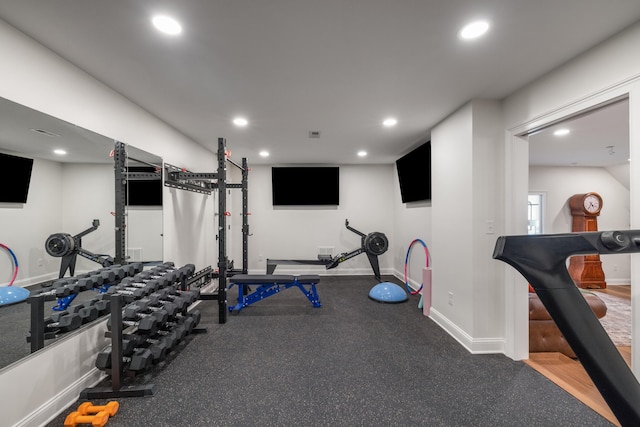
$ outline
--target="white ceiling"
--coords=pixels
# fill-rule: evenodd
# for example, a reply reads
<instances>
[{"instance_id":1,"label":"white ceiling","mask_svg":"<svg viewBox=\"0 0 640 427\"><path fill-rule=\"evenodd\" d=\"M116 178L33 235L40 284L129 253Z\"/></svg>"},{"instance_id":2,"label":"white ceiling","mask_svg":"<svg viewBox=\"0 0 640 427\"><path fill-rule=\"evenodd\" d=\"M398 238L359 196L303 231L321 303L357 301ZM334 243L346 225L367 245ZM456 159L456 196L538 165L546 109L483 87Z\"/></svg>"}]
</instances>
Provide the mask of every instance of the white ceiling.
<instances>
[{"instance_id":1,"label":"white ceiling","mask_svg":"<svg viewBox=\"0 0 640 427\"><path fill-rule=\"evenodd\" d=\"M390 163L426 139L432 127L471 98L500 99L615 34L640 19L640 1L636 0L365 0L226 0L124 0L110 1L88 0L1 0L0 17L197 142L215 150L217 137L226 137L234 158L248 157L250 163L328 163L333 164ZM150 26L151 15L160 12L170 14L183 24L184 34L172 38L159 34ZM479 17L489 20L492 26L486 37L467 44L458 39L457 33L464 24ZM237 129L229 121L240 113L251 121L247 128ZM391 115L399 119L398 125L391 129L381 127L382 118ZM265 161L256 154L261 148L271 151L271 157ZM321 139L309 139L308 131L321 131ZM364 160L355 155L360 148L370 153Z\"/></svg>"},{"instance_id":2,"label":"white ceiling","mask_svg":"<svg viewBox=\"0 0 640 427\"><path fill-rule=\"evenodd\" d=\"M627 98L609 105L573 117L533 133L529 137L529 148L530 154L529 161L530 165L561 166L608 167L628 164L629 154L629 103ZM563 136L555 136L554 132L560 129L568 129L570 133Z\"/></svg>"}]
</instances>

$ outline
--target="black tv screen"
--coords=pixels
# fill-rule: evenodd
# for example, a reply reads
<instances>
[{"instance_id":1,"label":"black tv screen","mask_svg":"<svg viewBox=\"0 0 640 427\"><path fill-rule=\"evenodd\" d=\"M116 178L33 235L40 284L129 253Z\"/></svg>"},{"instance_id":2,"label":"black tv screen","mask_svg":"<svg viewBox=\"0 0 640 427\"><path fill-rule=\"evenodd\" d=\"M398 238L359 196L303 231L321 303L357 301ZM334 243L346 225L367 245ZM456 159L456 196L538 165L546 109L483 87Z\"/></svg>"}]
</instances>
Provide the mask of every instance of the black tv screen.
<instances>
[{"instance_id":1,"label":"black tv screen","mask_svg":"<svg viewBox=\"0 0 640 427\"><path fill-rule=\"evenodd\" d=\"M4 184L0 185L0 202L5 203L26 203L28 194L33 166L33 159L26 158L7 154L0 153L0 168L6 178Z\"/></svg>"},{"instance_id":2,"label":"black tv screen","mask_svg":"<svg viewBox=\"0 0 640 427\"><path fill-rule=\"evenodd\" d=\"M130 176L135 176L136 173L140 173L157 175L158 179L141 180L129 179L126 184L126 206L162 206L162 199L163 185L160 172L156 172L156 168L151 166L128 166L128 172Z\"/></svg>"},{"instance_id":3,"label":"black tv screen","mask_svg":"<svg viewBox=\"0 0 640 427\"><path fill-rule=\"evenodd\" d=\"M404 203L431 200L431 149L430 140L410 152L396 161L396 165L399 182L402 201Z\"/></svg>"},{"instance_id":4,"label":"black tv screen","mask_svg":"<svg viewBox=\"0 0 640 427\"><path fill-rule=\"evenodd\" d=\"M272 200L274 206L292 206L299 205L303 206L316 205L339 205L339 167L272 167Z\"/></svg>"}]
</instances>

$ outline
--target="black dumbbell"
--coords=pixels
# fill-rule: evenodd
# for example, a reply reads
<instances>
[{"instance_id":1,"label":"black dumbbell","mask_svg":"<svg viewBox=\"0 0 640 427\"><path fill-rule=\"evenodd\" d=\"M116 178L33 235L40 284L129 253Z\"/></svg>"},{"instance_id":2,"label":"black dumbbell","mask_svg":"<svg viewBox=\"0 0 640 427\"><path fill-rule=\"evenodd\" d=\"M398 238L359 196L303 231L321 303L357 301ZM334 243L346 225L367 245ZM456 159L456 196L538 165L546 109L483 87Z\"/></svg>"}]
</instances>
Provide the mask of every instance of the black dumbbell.
<instances>
[{"instance_id":1,"label":"black dumbbell","mask_svg":"<svg viewBox=\"0 0 640 427\"><path fill-rule=\"evenodd\" d=\"M173 303L181 313L183 311L188 307L189 303L185 299L175 295L170 294L165 288L155 293L150 294L149 297L155 299L162 301L167 301Z\"/></svg>"},{"instance_id":2,"label":"black dumbbell","mask_svg":"<svg viewBox=\"0 0 640 427\"><path fill-rule=\"evenodd\" d=\"M68 278L63 278L55 280L52 284L53 288L57 288L64 287L71 283L77 282L77 278L73 277L66 277Z\"/></svg>"},{"instance_id":3,"label":"black dumbbell","mask_svg":"<svg viewBox=\"0 0 640 427\"><path fill-rule=\"evenodd\" d=\"M187 329L181 320L180 322L171 321L163 325L163 329L157 332L160 333L174 333L176 342L181 340L185 337L187 333Z\"/></svg>"},{"instance_id":4,"label":"black dumbbell","mask_svg":"<svg viewBox=\"0 0 640 427\"><path fill-rule=\"evenodd\" d=\"M112 266L111 269L115 275L116 279L116 281L119 281L128 276L128 275L123 267L119 266Z\"/></svg>"},{"instance_id":5,"label":"black dumbbell","mask_svg":"<svg viewBox=\"0 0 640 427\"><path fill-rule=\"evenodd\" d=\"M188 277L192 276L195 272L195 265L193 264L187 264L180 268L180 270L184 271L187 277Z\"/></svg>"},{"instance_id":6,"label":"black dumbbell","mask_svg":"<svg viewBox=\"0 0 640 427\"><path fill-rule=\"evenodd\" d=\"M153 361L153 356L150 350L146 348L136 349L130 356L124 356L123 361L126 365L128 370L133 371L141 371L149 367ZM110 347L109 348L99 353L96 359L96 367L101 370L106 370L111 368L112 364L112 351Z\"/></svg>"},{"instance_id":7,"label":"black dumbbell","mask_svg":"<svg viewBox=\"0 0 640 427\"><path fill-rule=\"evenodd\" d=\"M44 321L46 328L51 329L57 329L61 332L68 332L79 328L82 324L82 319L79 314L75 313L70 313L66 311L63 311L56 313L49 318Z\"/></svg>"},{"instance_id":8,"label":"black dumbbell","mask_svg":"<svg viewBox=\"0 0 640 427\"><path fill-rule=\"evenodd\" d=\"M135 321L150 317L154 318L159 326L167 322L169 317L168 313L162 309L153 310L149 310L148 307L142 307L134 304L130 304L126 306L123 312L123 319L128 320ZM147 314L145 311L149 311Z\"/></svg>"},{"instance_id":9,"label":"black dumbbell","mask_svg":"<svg viewBox=\"0 0 640 427\"><path fill-rule=\"evenodd\" d=\"M189 316L181 316L174 320L169 322L166 324L169 329L170 330L174 329L180 340L181 339L192 331L195 326L195 321L193 317Z\"/></svg>"},{"instance_id":10,"label":"black dumbbell","mask_svg":"<svg viewBox=\"0 0 640 427\"><path fill-rule=\"evenodd\" d=\"M91 306L95 307L98 311L98 315L99 317L106 314L110 312L110 299L107 298L103 299L95 298L91 300L84 303L85 307Z\"/></svg>"},{"instance_id":11,"label":"black dumbbell","mask_svg":"<svg viewBox=\"0 0 640 427\"><path fill-rule=\"evenodd\" d=\"M145 346L141 348L146 348L151 352L152 356L154 362L158 362L165 358L167 352L168 352L169 348L164 338L158 338L160 339L152 338L145 340Z\"/></svg>"},{"instance_id":12,"label":"black dumbbell","mask_svg":"<svg viewBox=\"0 0 640 427\"><path fill-rule=\"evenodd\" d=\"M194 302L199 299L200 295L200 289L198 288L188 290L184 291L179 289L175 289L174 294L182 297L187 299L189 303L190 304Z\"/></svg>"},{"instance_id":13,"label":"black dumbbell","mask_svg":"<svg viewBox=\"0 0 640 427\"><path fill-rule=\"evenodd\" d=\"M178 340L178 338L175 331L172 330L170 331L159 330L156 336L157 337L163 338L168 350L170 350L175 345Z\"/></svg>"},{"instance_id":14,"label":"black dumbbell","mask_svg":"<svg viewBox=\"0 0 640 427\"><path fill-rule=\"evenodd\" d=\"M153 293L139 301L145 301L148 305L149 309L153 310L156 309L163 309L172 317L178 314L180 310L176 305L169 301L161 299L159 294Z\"/></svg>"},{"instance_id":15,"label":"black dumbbell","mask_svg":"<svg viewBox=\"0 0 640 427\"><path fill-rule=\"evenodd\" d=\"M105 269L100 271L99 271L98 275L102 277L103 279L103 283L107 283L111 284L115 283L116 279L116 277L115 272L109 269Z\"/></svg>"},{"instance_id":16,"label":"black dumbbell","mask_svg":"<svg viewBox=\"0 0 640 427\"><path fill-rule=\"evenodd\" d=\"M191 310L187 315L194 319L193 329L194 328L200 323L201 317L201 312L198 310Z\"/></svg>"},{"instance_id":17,"label":"black dumbbell","mask_svg":"<svg viewBox=\"0 0 640 427\"><path fill-rule=\"evenodd\" d=\"M99 311L95 306L91 305L87 306L83 304L80 304L69 307L69 311L72 313L77 313L81 317L83 325L95 320L99 317Z\"/></svg>"},{"instance_id":18,"label":"black dumbbell","mask_svg":"<svg viewBox=\"0 0 640 427\"><path fill-rule=\"evenodd\" d=\"M143 271L144 266L143 264L138 262L139 263L132 263L125 266L127 268L128 276L133 276L138 273L142 271Z\"/></svg>"},{"instance_id":19,"label":"black dumbbell","mask_svg":"<svg viewBox=\"0 0 640 427\"><path fill-rule=\"evenodd\" d=\"M119 294L132 297L135 300L143 297L147 295L153 291L144 287L139 288L137 287L131 287L124 285L122 286L120 285L110 286L107 292L109 294Z\"/></svg>"},{"instance_id":20,"label":"black dumbbell","mask_svg":"<svg viewBox=\"0 0 640 427\"><path fill-rule=\"evenodd\" d=\"M84 325L85 324L91 322L97 319L100 315L98 308L92 305L88 306L83 306L78 312L82 319Z\"/></svg>"},{"instance_id":21,"label":"black dumbbell","mask_svg":"<svg viewBox=\"0 0 640 427\"><path fill-rule=\"evenodd\" d=\"M129 320L123 319L122 322L123 327L135 327L140 332L149 335L155 334L158 328L157 322L156 318L150 317L151 316L142 318L138 321ZM107 322L107 326L108 330L111 330L113 325L110 317Z\"/></svg>"},{"instance_id":22,"label":"black dumbbell","mask_svg":"<svg viewBox=\"0 0 640 427\"><path fill-rule=\"evenodd\" d=\"M140 335L133 335L122 341L123 345L123 356L132 356L137 351L141 349L149 349L151 352L153 361L156 362L164 358L170 348L168 344L173 345L173 341L168 342L164 336L157 336L151 337Z\"/></svg>"},{"instance_id":23,"label":"black dumbbell","mask_svg":"<svg viewBox=\"0 0 640 427\"><path fill-rule=\"evenodd\" d=\"M188 305L194 302L198 299L200 294L200 290L196 288L197 289L186 291L182 291L175 285L167 288L163 291L175 297L180 297L185 300L186 300Z\"/></svg>"},{"instance_id":24,"label":"black dumbbell","mask_svg":"<svg viewBox=\"0 0 640 427\"><path fill-rule=\"evenodd\" d=\"M99 287L103 285L104 283L104 277L99 274L95 274L95 273L90 276L90 277L94 282L94 287Z\"/></svg>"},{"instance_id":25,"label":"black dumbbell","mask_svg":"<svg viewBox=\"0 0 640 427\"><path fill-rule=\"evenodd\" d=\"M83 278L78 280L77 285L79 289L79 291L83 291L87 290L92 289L99 286L98 283L98 277L100 276L88 276L90 277Z\"/></svg>"},{"instance_id":26,"label":"black dumbbell","mask_svg":"<svg viewBox=\"0 0 640 427\"><path fill-rule=\"evenodd\" d=\"M130 287L143 288L150 289L152 293L159 289L159 284L158 280L154 279L143 281L138 281L131 277L126 277L120 282L120 286Z\"/></svg>"}]
</instances>

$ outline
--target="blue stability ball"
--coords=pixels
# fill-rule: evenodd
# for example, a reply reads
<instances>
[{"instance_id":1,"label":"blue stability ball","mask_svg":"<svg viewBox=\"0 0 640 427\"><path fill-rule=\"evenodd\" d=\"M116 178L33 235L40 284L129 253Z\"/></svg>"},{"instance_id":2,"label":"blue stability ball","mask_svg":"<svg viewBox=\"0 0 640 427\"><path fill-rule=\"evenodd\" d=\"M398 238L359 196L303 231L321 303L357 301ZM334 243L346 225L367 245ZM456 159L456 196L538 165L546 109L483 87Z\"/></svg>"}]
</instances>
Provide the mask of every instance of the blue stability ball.
<instances>
[{"instance_id":1,"label":"blue stability ball","mask_svg":"<svg viewBox=\"0 0 640 427\"><path fill-rule=\"evenodd\" d=\"M370 290L369 294L369 298L375 301L386 303L399 303L407 301L408 297L404 289L400 286L396 284L388 282L383 282L376 285Z\"/></svg>"}]
</instances>

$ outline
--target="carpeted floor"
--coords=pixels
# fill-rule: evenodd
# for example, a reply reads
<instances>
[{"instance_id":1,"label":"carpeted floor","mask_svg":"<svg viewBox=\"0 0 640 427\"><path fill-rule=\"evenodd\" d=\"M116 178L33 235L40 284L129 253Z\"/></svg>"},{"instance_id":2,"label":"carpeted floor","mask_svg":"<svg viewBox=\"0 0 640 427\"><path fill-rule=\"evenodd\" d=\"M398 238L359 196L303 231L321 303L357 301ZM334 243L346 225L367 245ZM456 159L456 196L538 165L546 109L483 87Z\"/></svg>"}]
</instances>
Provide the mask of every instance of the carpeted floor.
<instances>
[{"instance_id":1,"label":"carpeted floor","mask_svg":"<svg viewBox=\"0 0 640 427\"><path fill-rule=\"evenodd\" d=\"M608 294L601 292L596 293L605 303L607 307L607 314L601 318L600 321L614 343L618 346L631 346L631 300L614 295Z\"/></svg>"},{"instance_id":2,"label":"carpeted floor","mask_svg":"<svg viewBox=\"0 0 640 427\"><path fill-rule=\"evenodd\" d=\"M217 323L217 301L200 302L206 333L194 335L162 364L127 384L155 384L155 395L145 398L120 398L120 412L107 423L108 427L131 426L546 426L610 426L607 421L531 368L501 355L472 355L418 310L418 296L403 304L381 304L368 299L368 291L376 283L368 276L323 277L318 287L323 308L314 308L297 289L289 289L247 308L223 325ZM76 402L47 425L62 426L65 418L81 402Z\"/></svg>"}]
</instances>

